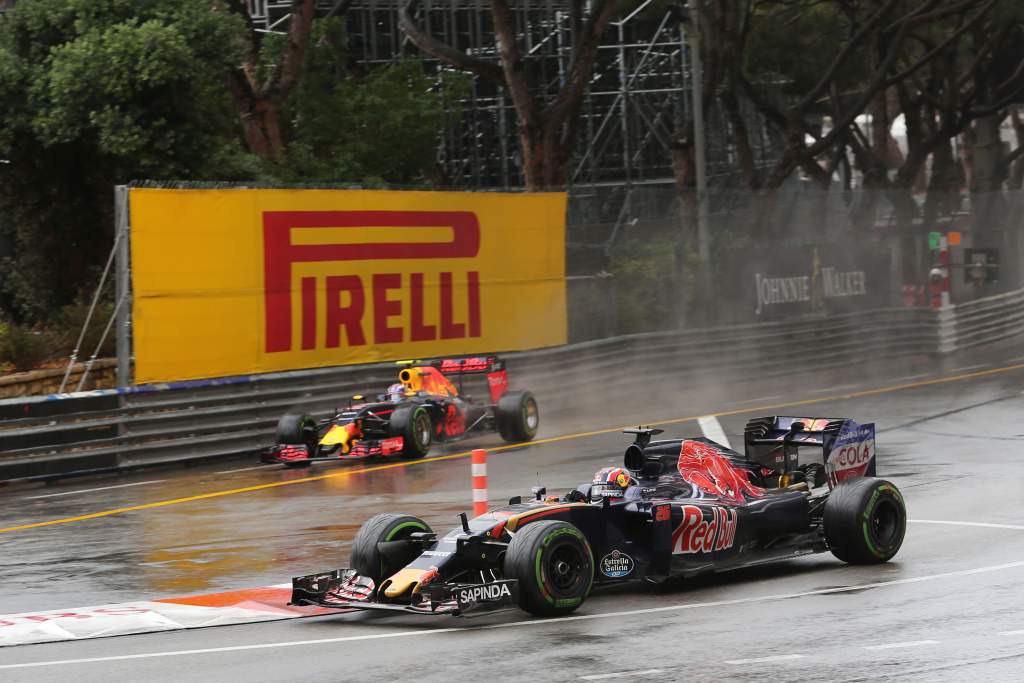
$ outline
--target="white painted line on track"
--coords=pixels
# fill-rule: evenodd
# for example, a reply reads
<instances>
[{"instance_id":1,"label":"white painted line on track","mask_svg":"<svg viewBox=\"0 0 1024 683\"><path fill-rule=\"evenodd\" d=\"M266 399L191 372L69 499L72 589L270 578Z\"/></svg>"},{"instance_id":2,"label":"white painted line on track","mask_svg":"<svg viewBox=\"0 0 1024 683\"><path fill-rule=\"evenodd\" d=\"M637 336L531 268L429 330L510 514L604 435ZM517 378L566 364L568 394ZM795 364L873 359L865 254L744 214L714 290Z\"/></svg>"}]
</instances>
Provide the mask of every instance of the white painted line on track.
<instances>
[{"instance_id":1,"label":"white painted line on track","mask_svg":"<svg viewBox=\"0 0 1024 683\"><path fill-rule=\"evenodd\" d=\"M1002 529L1013 530L1024 530L1024 525L1016 525L992 523L957 521L931 520L911 519L907 522L923 524L948 525L974 527Z\"/></svg>"},{"instance_id":2,"label":"white painted line on track","mask_svg":"<svg viewBox=\"0 0 1024 683\"><path fill-rule=\"evenodd\" d=\"M749 403L755 403L760 404L786 398L789 395L782 394L776 395L765 396L739 401L731 402L725 405L726 407L743 405Z\"/></svg>"},{"instance_id":3,"label":"white painted line on track","mask_svg":"<svg viewBox=\"0 0 1024 683\"><path fill-rule=\"evenodd\" d=\"M786 655L779 655L756 658L729 660L724 661L727 664L738 665L760 663L777 662L804 658L804 655L798 654L788 654Z\"/></svg>"},{"instance_id":4,"label":"white painted line on track","mask_svg":"<svg viewBox=\"0 0 1024 683\"><path fill-rule=\"evenodd\" d=\"M633 671L612 673L580 676L580 678L584 680L602 680L606 679L626 677L648 675L663 673L663 670L655 669L649 669L647 670Z\"/></svg>"},{"instance_id":5,"label":"white painted line on track","mask_svg":"<svg viewBox=\"0 0 1024 683\"><path fill-rule=\"evenodd\" d=\"M967 366L952 369L950 372L952 373L967 372L973 370L989 367L989 364L984 363L982 364L975 364Z\"/></svg>"},{"instance_id":6,"label":"white painted line on track","mask_svg":"<svg viewBox=\"0 0 1024 683\"><path fill-rule=\"evenodd\" d=\"M152 480L150 481L139 482L87 489L82 489L27 497L26 500L38 499L94 492L152 484L164 482L168 480Z\"/></svg>"},{"instance_id":7,"label":"white painted line on track","mask_svg":"<svg viewBox=\"0 0 1024 683\"><path fill-rule=\"evenodd\" d=\"M998 635L1003 636L1011 636L1024 635L1024 630L1013 630L1009 631L999 632Z\"/></svg>"},{"instance_id":8,"label":"white painted line on track","mask_svg":"<svg viewBox=\"0 0 1024 683\"><path fill-rule=\"evenodd\" d=\"M256 466L215 472L212 474L225 474L248 471L270 468L279 467L279 465L275 464L265 464Z\"/></svg>"},{"instance_id":9,"label":"white painted line on track","mask_svg":"<svg viewBox=\"0 0 1024 683\"><path fill-rule=\"evenodd\" d=\"M863 386L860 382L831 387L827 387L820 389L811 391L812 394L832 393L841 392L846 390L855 389Z\"/></svg>"},{"instance_id":10,"label":"white painted line on track","mask_svg":"<svg viewBox=\"0 0 1024 683\"><path fill-rule=\"evenodd\" d=\"M900 377L893 380L895 382L907 382L921 379L933 376L933 373L924 373L920 374L912 375L910 376Z\"/></svg>"},{"instance_id":11,"label":"white painted line on track","mask_svg":"<svg viewBox=\"0 0 1024 683\"><path fill-rule=\"evenodd\" d=\"M431 635L469 631L478 631L521 627L544 626L556 626L562 622L616 619L647 614L665 613L704 608L716 608L814 596L858 592L863 590L969 576L1013 569L1024 568L1024 560L997 565L865 584L820 589L796 593L776 594L707 602L682 604L595 614L570 615L566 617L537 619L480 626L467 626L371 634L309 640L265 643L187 650L155 652L87 658L33 662L0 665L0 670L155 658L269 649Z\"/></svg>"},{"instance_id":12,"label":"white painted line on track","mask_svg":"<svg viewBox=\"0 0 1024 683\"><path fill-rule=\"evenodd\" d=\"M731 448L729 440L717 418L713 415L703 416L698 418L698 422L704 436L721 445L727 448Z\"/></svg>"},{"instance_id":13,"label":"white painted line on track","mask_svg":"<svg viewBox=\"0 0 1024 683\"><path fill-rule=\"evenodd\" d=\"M939 641L933 640L922 640L920 641L912 641L891 643L867 646L864 646L863 649L872 650L897 649L939 644Z\"/></svg>"}]
</instances>

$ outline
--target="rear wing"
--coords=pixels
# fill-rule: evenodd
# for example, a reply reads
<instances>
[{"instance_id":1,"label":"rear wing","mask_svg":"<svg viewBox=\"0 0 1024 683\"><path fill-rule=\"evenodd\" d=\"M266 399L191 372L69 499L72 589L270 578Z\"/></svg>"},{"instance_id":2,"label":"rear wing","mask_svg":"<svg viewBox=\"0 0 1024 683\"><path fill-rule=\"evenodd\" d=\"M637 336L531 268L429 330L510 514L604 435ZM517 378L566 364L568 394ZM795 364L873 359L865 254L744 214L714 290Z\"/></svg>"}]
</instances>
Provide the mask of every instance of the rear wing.
<instances>
[{"instance_id":1,"label":"rear wing","mask_svg":"<svg viewBox=\"0 0 1024 683\"><path fill-rule=\"evenodd\" d=\"M505 364L498 356L485 356L452 358L430 361L423 363L435 367L445 375L482 374L501 371L505 370Z\"/></svg>"},{"instance_id":2,"label":"rear wing","mask_svg":"<svg viewBox=\"0 0 1024 683\"><path fill-rule=\"evenodd\" d=\"M467 375L486 375L489 394L492 402L496 404L508 389L508 379L504 361L495 355L450 358L422 362L417 364L430 366L435 368L447 377L458 377L460 395L463 391L462 378Z\"/></svg>"},{"instance_id":3,"label":"rear wing","mask_svg":"<svg viewBox=\"0 0 1024 683\"><path fill-rule=\"evenodd\" d=\"M799 447L821 447L823 452L822 461L825 466L829 486L833 487L844 479L860 476L875 476L875 427L874 423L860 424L850 418L810 418L779 416L750 419L744 429L744 442L746 457L776 471L787 471L796 464L797 451Z\"/></svg>"}]
</instances>

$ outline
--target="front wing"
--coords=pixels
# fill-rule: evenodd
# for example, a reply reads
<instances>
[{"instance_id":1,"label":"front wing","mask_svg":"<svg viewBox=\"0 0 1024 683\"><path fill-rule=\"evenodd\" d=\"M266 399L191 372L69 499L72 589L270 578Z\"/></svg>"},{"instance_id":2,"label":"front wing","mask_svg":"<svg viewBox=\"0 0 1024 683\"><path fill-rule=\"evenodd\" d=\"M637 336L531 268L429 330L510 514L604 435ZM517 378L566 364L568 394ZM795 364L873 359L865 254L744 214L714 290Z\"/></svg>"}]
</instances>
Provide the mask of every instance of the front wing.
<instances>
[{"instance_id":1,"label":"front wing","mask_svg":"<svg viewBox=\"0 0 1024 683\"><path fill-rule=\"evenodd\" d=\"M376 585L370 577L362 576L353 569L339 569L333 571L293 578L290 605L314 605L330 608L396 611L421 614L448 614L456 616L475 611L487 611L519 605L518 580L501 580L478 584L439 583L429 585L413 596L413 601L407 604L382 602L378 600Z\"/></svg>"},{"instance_id":2,"label":"front wing","mask_svg":"<svg viewBox=\"0 0 1024 683\"><path fill-rule=\"evenodd\" d=\"M279 444L270 447L261 452L260 461L269 464L304 464L308 462L325 462L341 460L359 460L372 457L402 454L404 450L404 441L402 436L380 439L365 439L357 441L349 453L341 453L338 449L328 455L310 457L309 448L305 445Z\"/></svg>"}]
</instances>

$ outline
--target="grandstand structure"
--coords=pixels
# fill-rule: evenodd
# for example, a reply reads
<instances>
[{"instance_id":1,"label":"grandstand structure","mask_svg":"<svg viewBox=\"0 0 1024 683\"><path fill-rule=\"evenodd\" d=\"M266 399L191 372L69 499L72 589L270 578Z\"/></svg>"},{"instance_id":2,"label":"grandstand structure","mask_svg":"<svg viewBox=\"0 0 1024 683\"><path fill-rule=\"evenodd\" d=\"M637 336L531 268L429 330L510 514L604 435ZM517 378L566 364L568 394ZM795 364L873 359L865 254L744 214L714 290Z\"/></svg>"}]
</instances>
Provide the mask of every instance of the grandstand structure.
<instances>
[{"instance_id":1,"label":"grandstand structure","mask_svg":"<svg viewBox=\"0 0 1024 683\"><path fill-rule=\"evenodd\" d=\"M669 185L673 183L671 141L691 115L691 75L685 28L663 2L637 0L632 11L617 18L608 27L585 102L569 182L577 193L587 187ZM461 119L446 132L438 155L445 183L454 187L513 188L521 186L515 113L511 100L493 83L475 78ZM554 98L569 67L572 41L568 0L517 0L514 5L520 43L540 97ZM399 4L409 0L318 0L319 15L344 13L351 58L370 67L410 56L423 56L399 29ZM476 57L498 60L489 1L485 0L420 0L414 7L414 17L423 32ZM707 128L709 172L713 185L729 185L736 168L729 125L713 108ZM249 0L250 14L262 31L286 31L290 0ZM750 127L757 155L763 164L774 158L774 145L763 122L749 111ZM448 68L427 56L426 67L436 73Z\"/></svg>"},{"instance_id":2,"label":"grandstand structure","mask_svg":"<svg viewBox=\"0 0 1024 683\"><path fill-rule=\"evenodd\" d=\"M583 104L569 183L578 193L586 187L637 187L673 184L671 143L691 116L691 73L685 26L661 0L636 0L631 11L611 21L602 44L592 80ZM522 186L514 105L499 86L475 77L461 115L445 132L438 154L441 183L455 188L510 189ZM567 0L518 0L513 4L520 41L540 97L554 98L569 67L572 38ZM318 16L344 15L350 59L369 68L407 57L424 57L399 29L399 6L409 0L317 0ZM414 6L414 18L424 32L475 57L498 59L489 0L419 0ZM737 168L729 123L712 106L707 126L708 162L711 187L733 185ZM292 0L246 0L257 31L286 32ZM757 162L766 165L776 158L778 146L764 123L751 109L746 114ZM438 74L449 67L428 57L423 60L427 69ZM16 0L0 0L0 13L14 5Z\"/></svg>"}]
</instances>

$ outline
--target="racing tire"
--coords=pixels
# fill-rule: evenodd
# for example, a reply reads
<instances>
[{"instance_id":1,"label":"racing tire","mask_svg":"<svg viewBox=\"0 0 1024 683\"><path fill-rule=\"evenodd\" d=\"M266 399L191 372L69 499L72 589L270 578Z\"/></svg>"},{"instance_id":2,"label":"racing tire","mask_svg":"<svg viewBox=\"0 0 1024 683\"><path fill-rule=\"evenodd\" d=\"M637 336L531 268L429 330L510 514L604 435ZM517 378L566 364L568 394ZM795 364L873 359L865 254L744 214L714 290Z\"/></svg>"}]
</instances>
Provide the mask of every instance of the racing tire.
<instances>
[{"instance_id":1,"label":"racing tire","mask_svg":"<svg viewBox=\"0 0 1024 683\"><path fill-rule=\"evenodd\" d=\"M539 410L537 402L532 393L528 391L515 391L504 394L499 400L496 407L496 419L500 435L506 442L520 442L532 440L536 435L539 424Z\"/></svg>"},{"instance_id":2,"label":"racing tire","mask_svg":"<svg viewBox=\"0 0 1024 683\"><path fill-rule=\"evenodd\" d=\"M859 477L842 481L829 495L824 512L824 529L826 541L831 552L839 559L850 564L875 564L887 562L899 551L904 538L907 518L904 500L897 487L888 481L871 477Z\"/></svg>"},{"instance_id":3,"label":"racing tire","mask_svg":"<svg viewBox=\"0 0 1024 683\"><path fill-rule=\"evenodd\" d=\"M594 570L593 553L585 537L576 526L564 521L541 520L527 525L515 533L506 551L503 569L505 578L518 579L520 607L529 613L539 616L559 616L573 612L584 602L592 587Z\"/></svg>"},{"instance_id":4,"label":"racing tire","mask_svg":"<svg viewBox=\"0 0 1024 683\"><path fill-rule=\"evenodd\" d=\"M402 552L385 554L381 552L380 543L387 543L407 539L412 532L432 532L431 528L422 520L414 516L396 513L380 513L366 521L358 531L353 541L350 557L350 566L361 575L371 577L378 586L384 578L389 577L420 555L419 549L413 548L406 553Z\"/></svg>"},{"instance_id":5,"label":"racing tire","mask_svg":"<svg viewBox=\"0 0 1024 683\"><path fill-rule=\"evenodd\" d=\"M403 452L407 457L420 458L427 454L432 444L435 427L429 411L425 406L421 405L401 406L393 412L390 421L390 432L392 436L401 436L403 440Z\"/></svg>"},{"instance_id":6,"label":"racing tire","mask_svg":"<svg viewBox=\"0 0 1024 683\"><path fill-rule=\"evenodd\" d=\"M279 419L276 432L276 443L286 445L292 445L305 444L310 458L316 457L318 450L318 440L317 425L314 417L304 414L286 414ZM282 463L287 467L293 468L309 466L309 461L290 461Z\"/></svg>"}]
</instances>

